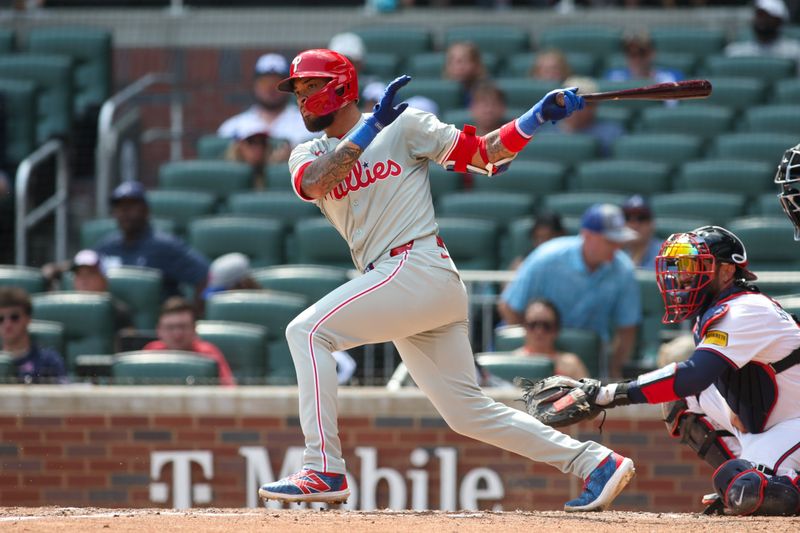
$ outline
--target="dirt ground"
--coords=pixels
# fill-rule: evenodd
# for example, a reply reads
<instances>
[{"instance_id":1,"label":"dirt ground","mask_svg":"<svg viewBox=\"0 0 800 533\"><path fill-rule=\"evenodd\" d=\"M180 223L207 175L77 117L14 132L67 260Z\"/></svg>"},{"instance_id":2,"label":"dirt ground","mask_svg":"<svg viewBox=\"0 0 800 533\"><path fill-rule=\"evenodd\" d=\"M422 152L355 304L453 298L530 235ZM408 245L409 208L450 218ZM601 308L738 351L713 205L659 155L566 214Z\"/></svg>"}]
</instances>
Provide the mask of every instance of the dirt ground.
<instances>
[{"instance_id":1,"label":"dirt ground","mask_svg":"<svg viewBox=\"0 0 800 533\"><path fill-rule=\"evenodd\" d=\"M263 531L333 533L376 532L406 532L467 533L552 531L601 533L623 531L694 533L701 531L749 532L800 531L800 517L709 517L695 514L616 512L566 514L560 511L526 512L452 512L374 511L235 509L193 509L185 511L158 509L115 509L50 507L40 508L0 507L0 532L113 532L161 533L168 531L206 532Z\"/></svg>"}]
</instances>

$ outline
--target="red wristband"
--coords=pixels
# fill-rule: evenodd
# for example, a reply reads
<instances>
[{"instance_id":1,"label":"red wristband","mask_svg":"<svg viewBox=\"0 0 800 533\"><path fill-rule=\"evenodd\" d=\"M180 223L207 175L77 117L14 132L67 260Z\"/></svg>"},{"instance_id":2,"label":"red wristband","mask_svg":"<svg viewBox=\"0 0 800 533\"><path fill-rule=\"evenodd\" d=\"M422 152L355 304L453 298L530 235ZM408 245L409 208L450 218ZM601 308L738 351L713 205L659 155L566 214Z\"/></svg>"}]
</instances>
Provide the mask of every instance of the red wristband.
<instances>
[{"instance_id":1,"label":"red wristband","mask_svg":"<svg viewBox=\"0 0 800 533\"><path fill-rule=\"evenodd\" d=\"M502 126L499 132L500 140L504 147L510 151L515 152L520 152L527 144L530 141L531 137L525 137L518 129L516 125L516 119Z\"/></svg>"}]
</instances>

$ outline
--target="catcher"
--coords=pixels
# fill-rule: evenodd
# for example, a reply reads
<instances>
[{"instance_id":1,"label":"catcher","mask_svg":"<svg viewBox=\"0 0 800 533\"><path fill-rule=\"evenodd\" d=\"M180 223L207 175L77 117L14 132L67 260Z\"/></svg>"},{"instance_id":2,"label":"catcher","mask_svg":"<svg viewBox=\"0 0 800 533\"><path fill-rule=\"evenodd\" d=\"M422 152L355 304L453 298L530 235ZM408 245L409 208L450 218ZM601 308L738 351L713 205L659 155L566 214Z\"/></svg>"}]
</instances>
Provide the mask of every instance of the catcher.
<instances>
[{"instance_id":1,"label":"catcher","mask_svg":"<svg viewBox=\"0 0 800 533\"><path fill-rule=\"evenodd\" d=\"M704 226L687 233L672 234L664 243L656 260L656 280L665 305L664 324L694 320L695 350L687 361L671 364L628 381L603 385L592 378L576 381L559 375L523 385L528 412L546 424L560 428L595 416L605 409L635 403L664 403L667 426L672 435L680 438L716 469L711 479L716 493L705 498L710 510L738 515L800 515L800 328L796 320L750 282L757 278L747 267L747 255L742 241L731 232L719 226Z\"/></svg>"}]
</instances>

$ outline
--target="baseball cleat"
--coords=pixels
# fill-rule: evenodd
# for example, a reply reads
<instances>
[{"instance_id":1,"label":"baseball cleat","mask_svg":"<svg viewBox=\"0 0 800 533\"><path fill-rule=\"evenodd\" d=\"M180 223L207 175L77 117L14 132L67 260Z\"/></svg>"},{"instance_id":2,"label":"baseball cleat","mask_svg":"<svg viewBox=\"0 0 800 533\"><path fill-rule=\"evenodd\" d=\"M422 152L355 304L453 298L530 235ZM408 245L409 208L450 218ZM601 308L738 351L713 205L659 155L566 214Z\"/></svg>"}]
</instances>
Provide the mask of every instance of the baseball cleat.
<instances>
[{"instance_id":1,"label":"baseball cleat","mask_svg":"<svg viewBox=\"0 0 800 533\"><path fill-rule=\"evenodd\" d=\"M320 472L309 469L302 469L301 471L277 481L262 485L258 492L260 498L264 500L276 500L286 502L306 502L345 503L350 494L347 483L346 476L342 474Z\"/></svg>"},{"instance_id":2,"label":"baseball cleat","mask_svg":"<svg viewBox=\"0 0 800 533\"><path fill-rule=\"evenodd\" d=\"M584 482L583 491L579 497L566 503L563 509L568 512L583 511L601 511L607 509L616 497L625 487L633 477L635 473L634 465L631 459L623 457L613 452L603 460Z\"/></svg>"}]
</instances>

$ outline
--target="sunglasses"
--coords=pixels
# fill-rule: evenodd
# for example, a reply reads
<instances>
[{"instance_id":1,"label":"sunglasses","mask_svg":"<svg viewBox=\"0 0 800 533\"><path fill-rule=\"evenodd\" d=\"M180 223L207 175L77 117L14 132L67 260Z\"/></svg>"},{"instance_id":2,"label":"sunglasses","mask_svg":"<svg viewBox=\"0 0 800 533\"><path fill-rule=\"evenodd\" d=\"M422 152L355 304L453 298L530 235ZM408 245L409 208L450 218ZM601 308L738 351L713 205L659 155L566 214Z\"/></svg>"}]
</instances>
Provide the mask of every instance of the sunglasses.
<instances>
[{"instance_id":1,"label":"sunglasses","mask_svg":"<svg viewBox=\"0 0 800 533\"><path fill-rule=\"evenodd\" d=\"M0 314L0 324L3 324L6 318L8 318L10 322L18 322L21 318L21 314L17 313L10 313L12 314L4 315Z\"/></svg>"},{"instance_id":2,"label":"sunglasses","mask_svg":"<svg viewBox=\"0 0 800 533\"><path fill-rule=\"evenodd\" d=\"M652 218L652 217L647 215L626 215L625 217L626 221L643 222L647 222L653 219Z\"/></svg>"},{"instance_id":3,"label":"sunglasses","mask_svg":"<svg viewBox=\"0 0 800 533\"><path fill-rule=\"evenodd\" d=\"M532 330L539 328L546 332L551 332L555 331L556 327L556 323L549 321L537 321L529 321L525 323L525 328L532 331Z\"/></svg>"},{"instance_id":4,"label":"sunglasses","mask_svg":"<svg viewBox=\"0 0 800 533\"><path fill-rule=\"evenodd\" d=\"M251 146L267 146L267 137L260 135L255 135L244 139L245 143Z\"/></svg>"}]
</instances>

